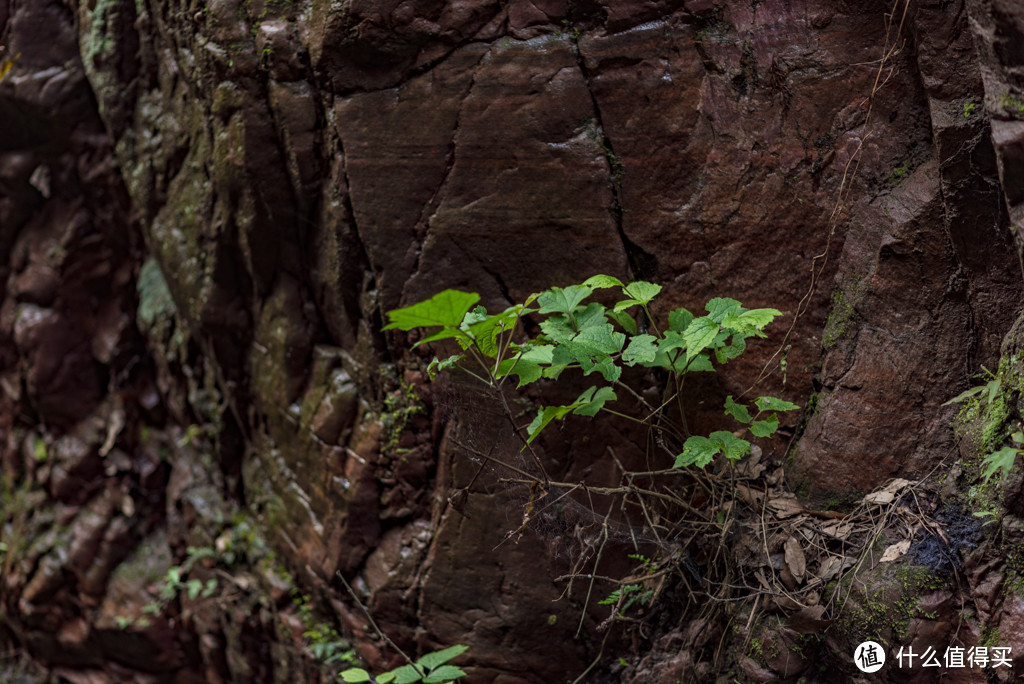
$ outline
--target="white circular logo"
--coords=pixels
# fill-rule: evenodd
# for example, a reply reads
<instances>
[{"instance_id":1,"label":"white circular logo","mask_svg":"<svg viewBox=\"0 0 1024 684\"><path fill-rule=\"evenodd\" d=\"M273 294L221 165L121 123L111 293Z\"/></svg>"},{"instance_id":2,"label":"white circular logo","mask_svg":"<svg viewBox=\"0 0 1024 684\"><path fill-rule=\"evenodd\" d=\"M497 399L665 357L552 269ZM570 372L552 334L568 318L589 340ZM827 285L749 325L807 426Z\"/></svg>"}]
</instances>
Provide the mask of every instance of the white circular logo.
<instances>
[{"instance_id":1,"label":"white circular logo","mask_svg":"<svg viewBox=\"0 0 1024 684\"><path fill-rule=\"evenodd\" d=\"M872 641L865 641L855 648L854 661L856 665L862 672L869 673L873 673L881 669L884 664L886 656L884 648L876 642Z\"/></svg>"}]
</instances>

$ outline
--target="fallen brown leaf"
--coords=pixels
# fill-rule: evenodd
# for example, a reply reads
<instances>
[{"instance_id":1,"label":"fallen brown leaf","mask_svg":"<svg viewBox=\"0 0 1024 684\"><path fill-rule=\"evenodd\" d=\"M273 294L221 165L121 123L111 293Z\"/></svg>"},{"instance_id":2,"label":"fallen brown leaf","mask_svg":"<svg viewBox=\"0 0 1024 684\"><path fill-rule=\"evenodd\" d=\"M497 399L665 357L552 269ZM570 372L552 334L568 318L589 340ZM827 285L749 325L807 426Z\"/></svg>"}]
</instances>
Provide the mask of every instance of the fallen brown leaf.
<instances>
[{"instance_id":1,"label":"fallen brown leaf","mask_svg":"<svg viewBox=\"0 0 1024 684\"><path fill-rule=\"evenodd\" d=\"M804 579L806 571L806 558L798 540L791 536L786 541L784 545L785 560L788 568L791 574L797 583L802 583Z\"/></svg>"},{"instance_id":2,"label":"fallen brown leaf","mask_svg":"<svg viewBox=\"0 0 1024 684\"><path fill-rule=\"evenodd\" d=\"M906 554L909 550L911 543L911 539L907 539L889 546L884 550L879 562L890 562L896 560Z\"/></svg>"},{"instance_id":3,"label":"fallen brown leaf","mask_svg":"<svg viewBox=\"0 0 1024 684\"><path fill-rule=\"evenodd\" d=\"M825 609L823 605L806 606L789 617L786 622L786 626L796 632L803 634L810 634L817 633L834 623L834 620L824 619Z\"/></svg>"}]
</instances>

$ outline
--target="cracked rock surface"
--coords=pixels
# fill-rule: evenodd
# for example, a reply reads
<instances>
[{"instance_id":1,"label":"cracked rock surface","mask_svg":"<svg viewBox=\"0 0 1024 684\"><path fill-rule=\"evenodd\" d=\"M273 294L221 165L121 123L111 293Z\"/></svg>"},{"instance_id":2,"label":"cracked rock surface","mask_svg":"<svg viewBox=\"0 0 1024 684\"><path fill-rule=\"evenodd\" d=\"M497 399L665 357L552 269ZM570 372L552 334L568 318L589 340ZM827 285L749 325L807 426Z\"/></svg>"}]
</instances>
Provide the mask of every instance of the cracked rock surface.
<instances>
[{"instance_id":1,"label":"cracked rock surface","mask_svg":"<svg viewBox=\"0 0 1024 684\"><path fill-rule=\"evenodd\" d=\"M785 334L786 368L758 388L816 408L790 452L793 485L824 498L839 490L868 491L892 476L921 477L955 448L945 402L998 354L1020 306L1024 170L1024 14L1014 0L917 0L887 19L889 2L642 0L409 0L0 0L0 44L18 59L0 85L0 393L6 555L0 577L0 637L71 682L317 681L287 587L297 586L356 639L358 652L374 669L398 665L333 577L353 577L383 629L412 652L465 643L475 655L469 681L520 684L572 680L601 652L600 620L577 599L558 601L564 554L543 534L500 545L521 504L499 488L470 494L467 519L445 504L450 490L470 483L477 468L456 457L455 442L515 450L500 422L459 382L428 384L406 338L380 333L385 312L451 287L477 291L489 309L599 273L662 283L661 312L723 296L784 311L782 323L719 377L701 380L689 404L695 430L719 429L722 398L749 388ZM240 516L252 519L274 560L233 593L234 616L188 599L156 621L138 622L160 579L193 548L230 548ZM608 445L628 459L643 459L633 434L597 428L546 440L546 453L564 477L613 477ZM675 673L670 647L649 673ZM879 60L894 40L902 45L879 71ZM1019 600L1004 631L1018 634Z\"/></svg>"}]
</instances>

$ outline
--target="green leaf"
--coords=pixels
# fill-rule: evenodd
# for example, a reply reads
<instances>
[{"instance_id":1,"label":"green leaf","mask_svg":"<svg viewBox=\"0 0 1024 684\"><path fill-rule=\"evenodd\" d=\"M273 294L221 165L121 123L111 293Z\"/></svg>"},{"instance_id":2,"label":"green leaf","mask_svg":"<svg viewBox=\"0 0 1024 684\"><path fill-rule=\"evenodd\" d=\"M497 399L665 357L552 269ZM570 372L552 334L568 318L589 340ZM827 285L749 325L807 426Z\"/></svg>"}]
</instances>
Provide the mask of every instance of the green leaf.
<instances>
[{"instance_id":1,"label":"green leaf","mask_svg":"<svg viewBox=\"0 0 1024 684\"><path fill-rule=\"evenodd\" d=\"M538 410L538 414L528 426L527 429L528 435L527 444L531 443L548 424L557 419L559 420L576 408L576 404L566 406L549 406Z\"/></svg>"},{"instance_id":2,"label":"green leaf","mask_svg":"<svg viewBox=\"0 0 1024 684\"><path fill-rule=\"evenodd\" d=\"M460 329L467 330L472 325L488 318L487 310L482 305L478 305L465 314L464 318L460 323Z\"/></svg>"},{"instance_id":3,"label":"green leaf","mask_svg":"<svg viewBox=\"0 0 1024 684\"><path fill-rule=\"evenodd\" d=\"M551 363L553 364L543 370L543 377L547 379L557 380L564 370L569 367L569 363ZM557 347L555 351L558 351Z\"/></svg>"},{"instance_id":4,"label":"green leaf","mask_svg":"<svg viewBox=\"0 0 1024 684\"><path fill-rule=\"evenodd\" d=\"M647 304L656 296L661 292L663 286L645 281L634 281L623 287L623 292L629 297L639 304Z\"/></svg>"},{"instance_id":5,"label":"green leaf","mask_svg":"<svg viewBox=\"0 0 1024 684\"><path fill-rule=\"evenodd\" d=\"M705 352L701 352L691 359L685 369L688 372L713 372L714 369L711 363L709 355Z\"/></svg>"},{"instance_id":6,"label":"green leaf","mask_svg":"<svg viewBox=\"0 0 1024 684\"><path fill-rule=\"evenodd\" d=\"M594 291L591 287L583 285L572 285L566 288L554 287L541 293L538 298L539 313L570 313L585 299Z\"/></svg>"},{"instance_id":7,"label":"green leaf","mask_svg":"<svg viewBox=\"0 0 1024 684\"><path fill-rule=\"evenodd\" d=\"M33 453L33 457L36 462L41 463L46 461L48 456L47 446L44 440L38 437L34 437Z\"/></svg>"},{"instance_id":8,"label":"green leaf","mask_svg":"<svg viewBox=\"0 0 1024 684\"><path fill-rule=\"evenodd\" d=\"M503 377L510 374L519 376L518 387L522 387L539 379L542 375L544 370L543 366L551 364L554 347L550 345L530 345L513 356L501 362L496 376Z\"/></svg>"},{"instance_id":9,"label":"green leaf","mask_svg":"<svg viewBox=\"0 0 1024 684\"><path fill-rule=\"evenodd\" d=\"M636 322L631 315L623 311L613 311L606 311L607 316L619 324L625 331L631 335L635 335L637 332L637 327Z\"/></svg>"},{"instance_id":10,"label":"green leaf","mask_svg":"<svg viewBox=\"0 0 1024 684\"><path fill-rule=\"evenodd\" d=\"M625 343L626 336L622 333L615 331L613 326L609 322L602 325L594 326L583 329L572 338L572 340L565 345L573 356L583 353L591 356L600 356L613 354L621 350Z\"/></svg>"},{"instance_id":11,"label":"green leaf","mask_svg":"<svg viewBox=\"0 0 1024 684\"><path fill-rule=\"evenodd\" d=\"M464 354L457 354L459 355L454 355L440 361L436 356L430 363L427 369L428 375L431 381L434 380L438 372L442 371L454 366L463 358Z\"/></svg>"},{"instance_id":12,"label":"green leaf","mask_svg":"<svg viewBox=\"0 0 1024 684\"><path fill-rule=\"evenodd\" d=\"M787 411L801 408L796 404L773 397L766 396L762 396L757 398L754 402L759 411Z\"/></svg>"},{"instance_id":13,"label":"green leaf","mask_svg":"<svg viewBox=\"0 0 1024 684\"><path fill-rule=\"evenodd\" d=\"M411 665L405 665L390 671L395 675L394 684L411 684L421 681L421 673Z\"/></svg>"},{"instance_id":14,"label":"green leaf","mask_svg":"<svg viewBox=\"0 0 1024 684\"><path fill-rule=\"evenodd\" d=\"M476 347L486 356L494 359L498 353L497 339L500 334L512 328L518 318L521 308L517 306L509 309L504 312L483 318L465 328L475 340Z\"/></svg>"},{"instance_id":15,"label":"green leaf","mask_svg":"<svg viewBox=\"0 0 1024 684\"><path fill-rule=\"evenodd\" d=\"M355 684L365 682L370 682L371 680L369 673L365 670L360 668L350 668L339 673L343 682Z\"/></svg>"},{"instance_id":16,"label":"green leaf","mask_svg":"<svg viewBox=\"0 0 1024 684\"><path fill-rule=\"evenodd\" d=\"M422 680L424 684L441 684L466 676L466 674L460 667L449 665L445 665L432 672Z\"/></svg>"},{"instance_id":17,"label":"green leaf","mask_svg":"<svg viewBox=\"0 0 1024 684\"><path fill-rule=\"evenodd\" d=\"M996 471L1001 469L1003 472L1001 476L1004 480L1013 467L1016 457L1022 451L1010 446L1006 446L991 454L987 455L984 459L984 470L982 474L986 484Z\"/></svg>"},{"instance_id":18,"label":"green leaf","mask_svg":"<svg viewBox=\"0 0 1024 684\"><path fill-rule=\"evenodd\" d=\"M718 445L727 458L734 460L739 460L749 452L751 446L749 442L737 437L730 432L724 431L717 431L711 433L709 437L712 442Z\"/></svg>"},{"instance_id":19,"label":"green leaf","mask_svg":"<svg viewBox=\"0 0 1024 684\"><path fill-rule=\"evenodd\" d=\"M433 670L441 665L448 662L468 650L468 646L457 644L441 650L432 652L424 655L416 661L418 665L428 670Z\"/></svg>"},{"instance_id":20,"label":"green leaf","mask_svg":"<svg viewBox=\"0 0 1024 684\"><path fill-rule=\"evenodd\" d=\"M418 341L414 346L415 349L421 345L445 339L456 338L461 348L468 349L474 342L472 338L463 331L459 329L450 327L446 327Z\"/></svg>"},{"instance_id":21,"label":"green leaf","mask_svg":"<svg viewBox=\"0 0 1024 684\"><path fill-rule=\"evenodd\" d=\"M201 580L195 579L190 579L185 583L185 587L187 595L190 600L195 600L203 589L203 584Z\"/></svg>"},{"instance_id":22,"label":"green leaf","mask_svg":"<svg viewBox=\"0 0 1024 684\"><path fill-rule=\"evenodd\" d=\"M476 293L469 293L448 289L427 300L411 306L388 312L390 323L382 330L397 329L406 331L419 327L443 326L457 328L462 322L467 312L481 297Z\"/></svg>"},{"instance_id":23,"label":"green leaf","mask_svg":"<svg viewBox=\"0 0 1024 684\"><path fill-rule=\"evenodd\" d=\"M763 438L773 436L778 428L779 421L776 414L772 414L766 419L754 421L750 426L751 433L758 437Z\"/></svg>"},{"instance_id":24,"label":"green leaf","mask_svg":"<svg viewBox=\"0 0 1024 684\"><path fill-rule=\"evenodd\" d=\"M1001 382L1000 378L995 378L985 385L988 389L988 403L991 405L994 401L1000 390Z\"/></svg>"},{"instance_id":25,"label":"green leaf","mask_svg":"<svg viewBox=\"0 0 1024 684\"><path fill-rule=\"evenodd\" d=\"M595 289L603 289L613 287L624 287L623 283L617 278L611 276L599 274L592 276L582 283L583 286Z\"/></svg>"},{"instance_id":26,"label":"green leaf","mask_svg":"<svg viewBox=\"0 0 1024 684\"><path fill-rule=\"evenodd\" d=\"M782 315L781 311L769 308L758 309L745 311L739 317L741 322L760 330L769 324L777 317Z\"/></svg>"},{"instance_id":27,"label":"green leaf","mask_svg":"<svg viewBox=\"0 0 1024 684\"><path fill-rule=\"evenodd\" d=\"M663 338L659 341L658 346L659 351L667 353L676 349L681 349L687 347L687 341L683 332L670 330L665 333Z\"/></svg>"},{"instance_id":28,"label":"green leaf","mask_svg":"<svg viewBox=\"0 0 1024 684\"><path fill-rule=\"evenodd\" d=\"M621 357L622 362L630 366L640 363L644 364L653 362L658 350L657 344L658 338L648 334L633 336Z\"/></svg>"},{"instance_id":29,"label":"green leaf","mask_svg":"<svg viewBox=\"0 0 1024 684\"><path fill-rule=\"evenodd\" d=\"M678 332L684 332L694 318L694 315L684 308L679 308L669 314L669 329Z\"/></svg>"},{"instance_id":30,"label":"green leaf","mask_svg":"<svg viewBox=\"0 0 1024 684\"><path fill-rule=\"evenodd\" d=\"M717 443L706 437L700 436L692 436L685 441L683 452L676 456L674 468L695 465L699 468L704 468L721 450L721 444Z\"/></svg>"},{"instance_id":31,"label":"green leaf","mask_svg":"<svg viewBox=\"0 0 1024 684\"><path fill-rule=\"evenodd\" d=\"M615 392L609 387L602 387L599 389L595 387L590 387L577 398L573 405L577 407L573 411L574 414L592 417L597 414L607 401L612 401L617 399Z\"/></svg>"},{"instance_id":32,"label":"green leaf","mask_svg":"<svg viewBox=\"0 0 1024 684\"><path fill-rule=\"evenodd\" d=\"M718 363L723 364L741 355L746 349L746 343L744 338L737 334L733 334L730 345L719 346L715 348L715 355Z\"/></svg>"},{"instance_id":33,"label":"green leaf","mask_svg":"<svg viewBox=\"0 0 1024 684\"><path fill-rule=\"evenodd\" d=\"M592 302L584 308L578 307L573 313L576 325L576 330L582 330L586 328L607 324L607 320L605 317L605 306L596 302Z\"/></svg>"},{"instance_id":34,"label":"green leaf","mask_svg":"<svg viewBox=\"0 0 1024 684\"><path fill-rule=\"evenodd\" d=\"M719 330L719 325L708 317L701 317L693 320L683 335L686 342L687 362L710 345L718 334Z\"/></svg>"},{"instance_id":35,"label":"green leaf","mask_svg":"<svg viewBox=\"0 0 1024 684\"><path fill-rule=\"evenodd\" d=\"M731 416L741 423L748 424L750 423L752 419L746 406L742 404L736 403L733 399L732 395L728 395L725 401L725 413Z\"/></svg>"},{"instance_id":36,"label":"green leaf","mask_svg":"<svg viewBox=\"0 0 1024 684\"><path fill-rule=\"evenodd\" d=\"M379 684L389 684L395 680L395 674L392 672L388 672L377 676L375 681Z\"/></svg>"},{"instance_id":37,"label":"green leaf","mask_svg":"<svg viewBox=\"0 0 1024 684\"><path fill-rule=\"evenodd\" d=\"M551 316L540 323L541 330L552 342L563 343L568 342L576 332L570 320L567 315L556 315Z\"/></svg>"},{"instance_id":38,"label":"green leaf","mask_svg":"<svg viewBox=\"0 0 1024 684\"><path fill-rule=\"evenodd\" d=\"M980 386L973 387L965 391L953 398L942 404L942 406L947 406L955 403L959 403L975 395L980 393L986 389L987 385L978 385Z\"/></svg>"},{"instance_id":39,"label":"green leaf","mask_svg":"<svg viewBox=\"0 0 1024 684\"><path fill-rule=\"evenodd\" d=\"M584 375L588 375L594 372L599 372L607 382L617 382L621 376L621 368L617 366L609 356L592 365L585 361L581 362L581 366L584 371Z\"/></svg>"},{"instance_id":40,"label":"green leaf","mask_svg":"<svg viewBox=\"0 0 1024 684\"><path fill-rule=\"evenodd\" d=\"M732 312L737 312L742 310L742 305L736 300L729 298L714 298L706 304L705 309L708 313L708 317L717 324L721 324L726 315Z\"/></svg>"}]
</instances>

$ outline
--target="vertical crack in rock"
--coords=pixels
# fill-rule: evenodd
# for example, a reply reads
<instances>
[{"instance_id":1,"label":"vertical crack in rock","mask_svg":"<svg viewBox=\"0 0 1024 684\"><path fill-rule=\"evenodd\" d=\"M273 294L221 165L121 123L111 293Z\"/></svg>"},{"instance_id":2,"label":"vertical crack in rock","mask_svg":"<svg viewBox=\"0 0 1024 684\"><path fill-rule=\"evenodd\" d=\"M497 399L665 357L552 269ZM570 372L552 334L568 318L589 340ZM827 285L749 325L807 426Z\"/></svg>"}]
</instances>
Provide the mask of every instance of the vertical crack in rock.
<instances>
[{"instance_id":1,"label":"vertical crack in rock","mask_svg":"<svg viewBox=\"0 0 1024 684\"><path fill-rule=\"evenodd\" d=\"M622 244L633 278L641 279L653 276L654 257L629 239L624 229L623 212L621 197L621 186L624 169L605 130L600 107L592 86L591 76L580 50L577 35L572 35L571 39L572 45L571 49L591 100L597 134L600 139L600 143L609 171L609 180L613 201L611 211L617 232Z\"/></svg>"},{"instance_id":2,"label":"vertical crack in rock","mask_svg":"<svg viewBox=\"0 0 1024 684\"><path fill-rule=\"evenodd\" d=\"M369 275L370 281L363 277L361 291L347 292L344 298L344 306L354 329L358 327L358 321L365 318L369 312L363 310L360 304L361 296L366 292L375 290L380 280L380 275L376 270L368 252L363 235L357 220L350 189L351 185L348 168L348 159L345 152L344 143L340 135L333 134L340 158L340 169L345 188L341 198L343 209L351 226L354 238L350 244L358 248L357 261L363 266L364 272ZM371 333L374 337L376 349L389 353L382 330L384 313L378 303L371 315L377 316L377 321L367 321ZM337 130L332 124L331 129Z\"/></svg>"},{"instance_id":3,"label":"vertical crack in rock","mask_svg":"<svg viewBox=\"0 0 1024 684\"><path fill-rule=\"evenodd\" d=\"M491 50L484 51L472 68L472 75L460 101L452 129L448 150L445 159L445 166L436 189L431 197L424 205L414 229L416 243L416 261L408 279L406 285L410 282L419 274L424 251L423 247L429 233L431 223L443 199L442 193L455 166L457 141L460 131L462 116L466 103L473 92L479 67ZM403 288L403 298L407 289ZM485 41L471 41L481 43ZM498 281L500 286L504 285Z\"/></svg>"}]
</instances>

